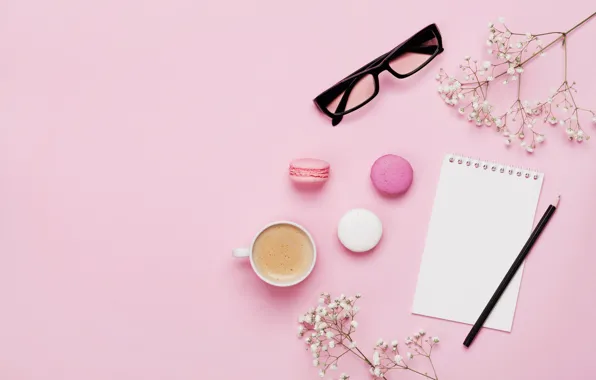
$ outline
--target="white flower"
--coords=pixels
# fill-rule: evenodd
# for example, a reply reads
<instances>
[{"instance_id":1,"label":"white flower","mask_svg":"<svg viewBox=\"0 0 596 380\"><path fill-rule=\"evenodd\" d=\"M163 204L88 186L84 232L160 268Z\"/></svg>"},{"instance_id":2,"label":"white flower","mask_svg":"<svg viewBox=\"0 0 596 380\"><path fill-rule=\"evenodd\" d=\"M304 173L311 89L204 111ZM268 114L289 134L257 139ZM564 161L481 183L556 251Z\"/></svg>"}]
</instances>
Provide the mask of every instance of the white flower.
<instances>
[{"instance_id":1,"label":"white flower","mask_svg":"<svg viewBox=\"0 0 596 380\"><path fill-rule=\"evenodd\" d=\"M516 45L516 48L521 49L523 46L524 45L520 42L519 41Z\"/></svg>"},{"instance_id":2,"label":"white flower","mask_svg":"<svg viewBox=\"0 0 596 380\"><path fill-rule=\"evenodd\" d=\"M490 23L489 21L488 26L489 29L494 27L494 25L491 21Z\"/></svg>"},{"instance_id":3,"label":"white flower","mask_svg":"<svg viewBox=\"0 0 596 380\"><path fill-rule=\"evenodd\" d=\"M584 136L584 131L582 130L580 130L577 132L577 136L582 137Z\"/></svg>"},{"instance_id":4,"label":"white flower","mask_svg":"<svg viewBox=\"0 0 596 380\"><path fill-rule=\"evenodd\" d=\"M393 340L391 343L392 348L393 347L397 347L398 346L398 342L397 340Z\"/></svg>"},{"instance_id":5,"label":"white flower","mask_svg":"<svg viewBox=\"0 0 596 380\"><path fill-rule=\"evenodd\" d=\"M506 81L505 79L503 82L504 85L507 85L508 83L507 79Z\"/></svg>"},{"instance_id":6,"label":"white flower","mask_svg":"<svg viewBox=\"0 0 596 380\"><path fill-rule=\"evenodd\" d=\"M337 303L333 302L331 303L327 306L331 309L333 309L337 307Z\"/></svg>"},{"instance_id":7,"label":"white flower","mask_svg":"<svg viewBox=\"0 0 596 380\"><path fill-rule=\"evenodd\" d=\"M495 124L497 127L501 127L503 124L502 120L501 119L497 119L495 120Z\"/></svg>"},{"instance_id":8,"label":"white flower","mask_svg":"<svg viewBox=\"0 0 596 380\"><path fill-rule=\"evenodd\" d=\"M402 362L403 360L403 359L400 355L396 355L394 359L397 364L398 362L398 364Z\"/></svg>"},{"instance_id":9,"label":"white flower","mask_svg":"<svg viewBox=\"0 0 596 380\"><path fill-rule=\"evenodd\" d=\"M498 20L500 23L504 23L505 22L505 18L503 17L499 17Z\"/></svg>"},{"instance_id":10,"label":"white flower","mask_svg":"<svg viewBox=\"0 0 596 380\"><path fill-rule=\"evenodd\" d=\"M321 297L320 299L319 297L319 302L320 304L324 304L325 302L325 298Z\"/></svg>"},{"instance_id":11,"label":"white flower","mask_svg":"<svg viewBox=\"0 0 596 380\"><path fill-rule=\"evenodd\" d=\"M412 353L408 352L407 351L407 356L409 359L413 359L413 357L414 357Z\"/></svg>"},{"instance_id":12,"label":"white flower","mask_svg":"<svg viewBox=\"0 0 596 380\"><path fill-rule=\"evenodd\" d=\"M304 333L305 329L306 328L302 325L301 324L298 328L298 334L301 335Z\"/></svg>"},{"instance_id":13,"label":"white flower","mask_svg":"<svg viewBox=\"0 0 596 380\"><path fill-rule=\"evenodd\" d=\"M349 307L346 302L342 302L344 301L340 302L340 307L344 309L348 309Z\"/></svg>"},{"instance_id":14,"label":"white flower","mask_svg":"<svg viewBox=\"0 0 596 380\"><path fill-rule=\"evenodd\" d=\"M527 39L531 39L532 38L532 34L530 32L526 32L525 35Z\"/></svg>"},{"instance_id":15,"label":"white flower","mask_svg":"<svg viewBox=\"0 0 596 380\"><path fill-rule=\"evenodd\" d=\"M435 77L435 78L437 81L440 80L441 77L440 74L437 74Z\"/></svg>"},{"instance_id":16,"label":"white flower","mask_svg":"<svg viewBox=\"0 0 596 380\"><path fill-rule=\"evenodd\" d=\"M319 323L321 320L321 316L319 315L318 314L315 318L315 322Z\"/></svg>"},{"instance_id":17,"label":"white flower","mask_svg":"<svg viewBox=\"0 0 596 380\"><path fill-rule=\"evenodd\" d=\"M511 75L515 74L515 69L513 67L509 67L507 71L507 73Z\"/></svg>"},{"instance_id":18,"label":"white flower","mask_svg":"<svg viewBox=\"0 0 596 380\"><path fill-rule=\"evenodd\" d=\"M326 332L326 336L328 339L332 339L334 337L334 333L330 331L328 331Z\"/></svg>"},{"instance_id":19,"label":"white flower","mask_svg":"<svg viewBox=\"0 0 596 380\"><path fill-rule=\"evenodd\" d=\"M528 153L532 153L534 152L534 148L532 146L528 146L527 145L526 150Z\"/></svg>"},{"instance_id":20,"label":"white flower","mask_svg":"<svg viewBox=\"0 0 596 380\"><path fill-rule=\"evenodd\" d=\"M361 309L357 306L354 306L352 309L354 313L356 313Z\"/></svg>"},{"instance_id":21,"label":"white flower","mask_svg":"<svg viewBox=\"0 0 596 380\"><path fill-rule=\"evenodd\" d=\"M382 376L381 375L381 369L378 367L377 366L374 370L374 375L378 377Z\"/></svg>"},{"instance_id":22,"label":"white flower","mask_svg":"<svg viewBox=\"0 0 596 380\"><path fill-rule=\"evenodd\" d=\"M508 139L504 139L506 140L504 141L506 145L510 145L511 143L511 139L507 138Z\"/></svg>"},{"instance_id":23,"label":"white flower","mask_svg":"<svg viewBox=\"0 0 596 380\"><path fill-rule=\"evenodd\" d=\"M302 323L305 322L305 317L302 315L298 317L298 323Z\"/></svg>"},{"instance_id":24,"label":"white flower","mask_svg":"<svg viewBox=\"0 0 596 380\"><path fill-rule=\"evenodd\" d=\"M490 68L491 67L491 63L490 61L486 61L483 63L483 67L486 69Z\"/></svg>"},{"instance_id":25,"label":"white flower","mask_svg":"<svg viewBox=\"0 0 596 380\"><path fill-rule=\"evenodd\" d=\"M334 348L335 346L335 341L331 341L328 343L329 347L330 348Z\"/></svg>"},{"instance_id":26,"label":"white flower","mask_svg":"<svg viewBox=\"0 0 596 380\"><path fill-rule=\"evenodd\" d=\"M356 299L358 299L362 297L360 293L357 293L355 296Z\"/></svg>"},{"instance_id":27,"label":"white flower","mask_svg":"<svg viewBox=\"0 0 596 380\"><path fill-rule=\"evenodd\" d=\"M324 370L320 370L319 373L319 375L322 379L325 375L325 371Z\"/></svg>"},{"instance_id":28,"label":"white flower","mask_svg":"<svg viewBox=\"0 0 596 380\"><path fill-rule=\"evenodd\" d=\"M313 344L310 347L311 351L316 352L320 351L319 350L319 344L318 342Z\"/></svg>"},{"instance_id":29,"label":"white flower","mask_svg":"<svg viewBox=\"0 0 596 380\"><path fill-rule=\"evenodd\" d=\"M536 141L539 143L541 143L545 141L545 136L543 135L539 135L536 137Z\"/></svg>"},{"instance_id":30,"label":"white flower","mask_svg":"<svg viewBox=\"0 0 596 380\"><path fill-rule=\"evenodd\" d=\"M337 370L337 365L336 364L332 364L330 368L332 369L330 370Z\"/></svg>"},{"instance_id":31,"label":"white flower","mask_svg":"<svg viewBox=\"0 0 596 380\"><path fill-rule=\"evenodd\" d=\"M459 108L458 111L462 116L465 112L465 109L463 108Z\"/></svg>"},{"instance_id":32,"label":"white flower","mask_svg":"<svg viewBox=\"0 0 596 380\"><path fill-rule=\"evenodd\" d=\"M381 361L379 352L377 351L376 350L373 354L373 365L377 366L380 365Z\"/></svg>"},{"instance_id":33,"label":"white flower","mask_svg":"<svg viewBox=\"0 0 596 380\"><path fill-rule=\"evenodd\" d=\"M490 40L486 40L486 45L488 46L492 46L493 42Z\"/></svg>"},{"instance_id":34,"label":"white flower","mask_svg":"<svg viewBox=\"0 0 596 380\"><path fill-rule=\"evenodd\" d=\"M314 359L313 362L313 366L317 367L320 364L318 359Z\"/></svg>"},{"instance_id":35,"label":"white flower","mask_svg":"<svg viewBox=\"0 0 596 380\"><path fill-rule=\"evenodd\" d=\"M341 374L339 379L342 380L348 380L349 378L349 376L347 374L343 373Z\"/></svg>"},{"instance_id":36,"label":"white flower","mask_svg":"<svg viewBox=\"0 0 596 380\"><path fill-rule=\"evenodd\" d=\"M355 328L359 327L358 326L358 322L356 320L352 320L350 323L351 326Z\"/></svg>"},{"instance_id":37,"label":"white flower","mask_svg":"<svg viewBox=\"0 0 596 380\"><path fill-rule=\"evenodd\" d=\"M352 350L353 349L357 347L357 345L356 341L352 341L349 346Z\"/></svg>"},{"instance_id":38,"label":"white flower","mask_svg":"<svg viewBox=\"0 0 596 380\"><path fill-rule=\"evenodd\" d=\"M490 55L492 55L494 51L492 50L494 49L487 49L487 53Z\"/></svg>"},{"instance_id":39,"label":"white flower","mask_svg":"<svg viewBox=\"0 0 596 380\"><path fill-rule=\"evenodd\" d=\"M327 345L323 345L321 349L323 350L321 351L328 351L328 346Z\"/></svg>"},{"instance_id":40,"label":"white flower","mask_svg":"<svg viewBox=\"0 0 596 380\"><path fill-rule=\"evenodd\" d=\"M440 339L439 341L439 337L436 337L436 336L432 338L433 343L439 343Z\"/></svg>"},{"instance_id":41,"label":"white flower","mask_svg":"<svg viewBox=\"0 0 596 380\"><path fill-rule=\"evenodd\" d=\"M494 80L494 77L492 76L488 76L487 78L487 82L488 80L489 82Z\"/></svg>"},{"instance_id":42,"label":"white flower","mask_svg":"<svg viewBox=\"0 0 596 380\"><path fill-rule=\"evenodd\" d=\"M312 356L314 359L318 359L320 356L320 354L316 352L314 352L313 351Z\"/></svg>"}]
</instances>

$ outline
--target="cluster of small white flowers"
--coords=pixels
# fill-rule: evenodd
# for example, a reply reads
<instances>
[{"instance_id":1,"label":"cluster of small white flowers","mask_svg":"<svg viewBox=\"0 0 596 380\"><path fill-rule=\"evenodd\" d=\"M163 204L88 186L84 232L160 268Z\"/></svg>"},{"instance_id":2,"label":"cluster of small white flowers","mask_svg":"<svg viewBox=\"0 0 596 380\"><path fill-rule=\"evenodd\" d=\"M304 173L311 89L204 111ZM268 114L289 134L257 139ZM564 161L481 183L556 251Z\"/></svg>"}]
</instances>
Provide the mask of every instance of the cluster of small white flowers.
<instances>
[{"instance_id":1,"label":"cluster of small white flowers","mask_svg":"<svg viewBox=\"0 0 596 380\"><path fill-rule=\"evenodd\" d=\"M332 299L329 293L321 293L319 300L319 305L315 308L311 308L305 314L298 316L298 337L303 338L308 350L312 353L313 360L312 365L320 368L319 377L325 377L328 371L337 370L340 355L334 355L333 350L337 348L346 352L357 348L357 343L351 338L351 334L355 332L358 326L358 322L354 318L359 310L355 303L361 296L348 297L342 294L338 297ZM339 378L344 380L350 377L343 373Z\"/></svg>"},{"instance_id":2,"label":"cluster of small white flowers","mask_svg":"<svg viewBox=\"0 0 596 380\"><path fill-rule=\"evenodd\" d=\"M409 370L420 375L423 373L412 369L405 362L399 351L399 344L398 340L387 341L379 339L373 349L373 354L370 360L366 358L358 346L353 336L358 326L358 322L354 319L358 310L356 305L357 300L361 298L360 293L353 297L342 295L333 299L329 293L322 293L317 307L309 309L306 313L298 317L298 337L304 340L306 347L312 354L312 365L320 369L318 373L322 379L338 368L339 359L349 352L368 363L371 375L375 378L384 378L386 373L394 369ZM406 353L407 359L412 359L416 356L424 356L432 363L430 355L433 347L439 342L437 337L423 338L426 334L425 330L420 330L411 337L406 338L406 344L411 352ZM343 372L338 379L343 380L348 380L349 376ZM436 380L436 372L433 377L427 374L422 375L427 379Z\"/></svg>"},{"instance_id":3,"label":"cluster of small white flowers","mask_svg":"<svg viewBox=\"0 0 596 380\"><path fill-rule=\"evenodd\" d=\"M409 365L405 362L399 351L399 344L396 339L388 343L382 339L379 339L374 349L372 364L370 371L373 377L383 378L386 373L394 369L410 369ZM424 338L426 334L425 330L420 330L412 336L405 337L405 345L410 351L406 352L405 356L411 361L416 356L422 356L430 359L430 355L433 346L439 343L438 337Z\"/></svg>"},{"instance_id":4,"label":"cluster of small white flowers","mask_svg":"<svg viewBox=\"0 0 596 380\"><path fill-rule=\"evenodd\" d=\"M504 23L504 19L499 18L500 26L496 26L493 22L488 24L489 33L487 39L488 53L496 62L486 61L480 63L467 55L459 66L463 79L448 75L442 68L435 78L439 81L438 92L445 103L450 106L456 106L460 115L465 116L468 121L479 127L493 127L503 137L505 145L511 145L513 141L517 141L520 147L532 154L538 146L546 140L545 134L537 131L536 125L538 121L565 128L566 135L569 140L579 142L587 141L590 137L581 126L581 115L588 115L596 125L596 112L577 106L572 93L576 93L575 82L570 85L567 81L565 71L565 81L551 95L545 102L520 101L521 77L525 70L523 65L536 56L543 56L546 50L551 44L545 46L539 36L531 33L514 33ZM507 111L501 114L495 113L495 107L488 99L488 86L497 79L504 84L517 80L517 99ZM560 35L559 39L563 41L566 55L566 33L548 33Z\"/></svg>"}]
</instances>

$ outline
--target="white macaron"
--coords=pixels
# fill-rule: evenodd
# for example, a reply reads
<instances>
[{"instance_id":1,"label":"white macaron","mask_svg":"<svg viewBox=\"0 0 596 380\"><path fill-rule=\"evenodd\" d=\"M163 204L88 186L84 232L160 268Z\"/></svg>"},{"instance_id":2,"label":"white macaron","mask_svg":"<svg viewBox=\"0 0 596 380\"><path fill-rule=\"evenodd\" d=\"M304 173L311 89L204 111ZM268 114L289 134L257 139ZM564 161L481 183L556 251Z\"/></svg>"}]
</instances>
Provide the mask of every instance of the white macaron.
<instances>
[{"instance_id":1,"label":"white macaron","mask_svg":"<svg viewBox=\"0 0 596 380\"><path fill-rule=\"evenodd\" d=\"M381 220L372 212L366 209L353 209L349 211L340 219L338 227L338 237L341 243L349 250L355 252L365 252L374 248L379 242L381 238L383 230Z\"/></svg>"}]
</instances>

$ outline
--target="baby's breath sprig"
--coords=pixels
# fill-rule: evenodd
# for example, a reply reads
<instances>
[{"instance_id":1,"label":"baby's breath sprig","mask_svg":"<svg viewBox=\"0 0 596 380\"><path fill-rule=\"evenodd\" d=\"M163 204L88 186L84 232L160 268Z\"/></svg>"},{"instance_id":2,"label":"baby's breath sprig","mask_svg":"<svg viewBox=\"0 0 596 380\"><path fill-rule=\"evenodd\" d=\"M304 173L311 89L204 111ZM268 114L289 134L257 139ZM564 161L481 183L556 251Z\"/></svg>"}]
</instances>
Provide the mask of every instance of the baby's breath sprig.
<instances>
[{"instance_id":1,"label":"baby's breath sprig","mask_svg":"<svg viewBox=\"0 0 596 380\"><path fill-rule=\"evenodd\" d=\"M489 34L487 39L488 53L494 60L480 63L467 55L459 66L464 80L448 75L442 68L435 78L440 82L438 92L446 104L457 107L460 114L466 116L467 120L478 126L493 127L504 138L504 142L509 145L515 140L529 153L533 153L537 146L545 141L545 134L537 130L537 122L564 127L567 139L580 143L590 138L583 126L586 118L591 118L592 123L596 124L596 112L579 106L573 94L577 94L576 82L568 82L567 41L570 33L596 16L595 12L565 32L551 32L538 34L512 32L507 26L504 19L500 17L498 26L492 22L488 24ZM530 102L521 98L522 86L522 77L525 71L525 65L535 58L546 55L546 50L560 42L563 48L564 68L564 79L558 88L552 90L550 96L544 101ZM496 81L505 85L515 82L517 90L516 99L504 113L497 113L493 104L488 101L489 89ZM542 39L546 36L557 36L553 41L545 45Z\"/></svg>"},{"instance_id":2,"label":"baby's breath sprig","mask_svg":"<svg viewBox=\"0 0 596 380\"><path fill-rule=\"evenodd\" d=\"M439 337L427 337L425 330L419 330L415 335L405 338L405 359L400 353L399 341L395 340L389 342L379 339L373 349L372 358L367 357L361 350L354 337L359 324L355 318L360 309L356 304L361 297L358 293L355 297L348 297L343 294L333 299L329 293L321 293L319 300L319 305L298 317L298 335L306 344L307 349L312 353L313 365L319 369L319 376L323 378L332 371L337 370L340 359L347 355L356 357L366 363L373 378L386 379L389 372L395 370L403 370L411 372L431 380L439 380L431 357L433 349L439 342ZM416 357L426 357L432 369L432 375L412 367L409 362ZM347 380L351 377L344 373L336 377L341 380Z\"/></svg>"}]
</instances>

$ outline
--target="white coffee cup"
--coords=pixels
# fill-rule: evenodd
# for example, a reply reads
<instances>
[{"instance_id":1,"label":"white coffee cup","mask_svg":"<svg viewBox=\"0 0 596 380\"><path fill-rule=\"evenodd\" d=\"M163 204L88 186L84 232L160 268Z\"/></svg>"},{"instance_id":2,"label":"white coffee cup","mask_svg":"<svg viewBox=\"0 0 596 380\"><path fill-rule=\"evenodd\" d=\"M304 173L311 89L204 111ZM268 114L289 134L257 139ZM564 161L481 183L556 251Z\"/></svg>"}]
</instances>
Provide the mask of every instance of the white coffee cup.
<instances>
[{"instance_id":1,"label":"white coffee cup","mask_svg":"<svg viewBox=\"0 0 596 380\"><path fill-rule=\"evenodd\" d=\"M287 287L295 285L301 282L309 276L314 268L316 261L317 254L316 253L316 246L314 240L309 232L302 226L296 223L288 221L276 221L265 226L256 234L252 241L250 248L239 248L233 250L233 256L237 258L244 258L248 257L250 260L251 266L253 270L261 280L271 285L279 287ZM312 247L313 253L313 257L312 262L307 271L305 271L303 275L291 282L276 282L263 276L256 267L253 255L253 251L256 241L263 232L269 228L278 225L288 225L293 226L302 231L308 238Z\"/></svg>"}]
</instances>

